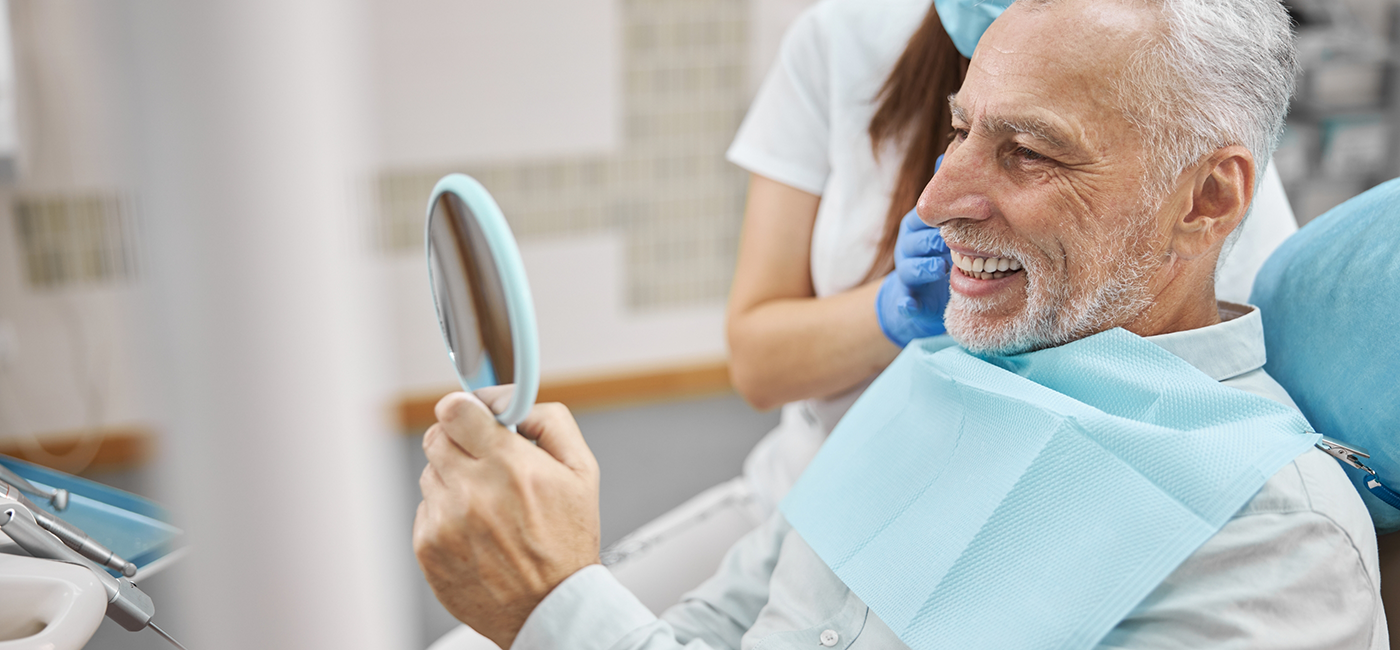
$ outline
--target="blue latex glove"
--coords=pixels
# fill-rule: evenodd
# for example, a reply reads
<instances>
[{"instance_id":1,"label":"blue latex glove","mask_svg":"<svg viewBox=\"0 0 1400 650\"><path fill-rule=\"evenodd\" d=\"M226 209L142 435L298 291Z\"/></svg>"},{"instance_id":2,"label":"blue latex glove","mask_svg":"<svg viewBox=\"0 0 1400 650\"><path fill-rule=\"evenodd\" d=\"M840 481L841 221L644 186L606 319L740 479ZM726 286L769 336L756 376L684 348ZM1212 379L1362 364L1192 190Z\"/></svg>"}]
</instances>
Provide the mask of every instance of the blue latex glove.
<instances>
[{"instance_id":1,"label":"blue latex glove","mask_svg":"<svg viewBox=\"0 0 1400 650\"><path fill-rule=\"evenodd\" d=\"M943 315L949 299L949 272L951 268L951 255L938 230L925 224L912 209L902 220L894 251L895 269L884 280L877 295L876 306L877 315L882 332L896 345L902 348L912 340L946 333Z\"/></svg>"}]
</instances>

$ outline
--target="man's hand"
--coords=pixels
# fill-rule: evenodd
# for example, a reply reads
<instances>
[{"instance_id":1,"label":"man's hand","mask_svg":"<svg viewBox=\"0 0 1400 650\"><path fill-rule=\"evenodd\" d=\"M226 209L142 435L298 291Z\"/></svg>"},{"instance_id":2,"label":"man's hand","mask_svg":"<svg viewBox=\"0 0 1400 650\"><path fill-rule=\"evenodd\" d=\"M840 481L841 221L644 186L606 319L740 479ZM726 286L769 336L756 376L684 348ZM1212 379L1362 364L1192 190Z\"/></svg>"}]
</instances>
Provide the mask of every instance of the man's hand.
<instances>
[{"instance_id":1,"label":"man's hand","mask_svg":"<svg viewBox=\"0 0 1400 650\"><path fill-rule=\"evenodd\" d=\"M437 598L455 617L504 648L509 648L529 614L555 586L583 567L598 562L600 531L598 509L599 470L571 414L560 404L537 404L515 433L498 424L485 403L502 407L509 398L509 387L446 395L436 406L437 423L426 432L423 444L429 463L419 480L423 498L417 512L413 534L415 555Z\"/></svg>"}]
</instances>

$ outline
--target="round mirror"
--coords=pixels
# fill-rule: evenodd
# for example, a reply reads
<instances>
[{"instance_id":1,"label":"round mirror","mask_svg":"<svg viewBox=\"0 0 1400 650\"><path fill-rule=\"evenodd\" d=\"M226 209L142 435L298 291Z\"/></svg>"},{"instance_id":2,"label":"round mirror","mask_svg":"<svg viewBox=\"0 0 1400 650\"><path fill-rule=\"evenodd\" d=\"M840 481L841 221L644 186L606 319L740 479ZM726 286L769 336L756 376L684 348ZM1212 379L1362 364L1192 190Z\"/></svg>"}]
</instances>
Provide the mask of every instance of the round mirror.
<instances>
[{"instance_id":1,"label":"round mirror","mask_svg":"<svg viewBox=\"0 0 1400 650\"><path fill-rule=\"evenodd\" d=\"M496 418L507 427L520 422L533 406L538 390L538 363L536 327L530 293L515 240L496 202L478 181L462 174L451 174L438 181L429 200L426 233L427 256L431 289L441 330L455 371L463 388L469 391L488 386L514 385L510 404Z\"/></svg>"}]
</instances>

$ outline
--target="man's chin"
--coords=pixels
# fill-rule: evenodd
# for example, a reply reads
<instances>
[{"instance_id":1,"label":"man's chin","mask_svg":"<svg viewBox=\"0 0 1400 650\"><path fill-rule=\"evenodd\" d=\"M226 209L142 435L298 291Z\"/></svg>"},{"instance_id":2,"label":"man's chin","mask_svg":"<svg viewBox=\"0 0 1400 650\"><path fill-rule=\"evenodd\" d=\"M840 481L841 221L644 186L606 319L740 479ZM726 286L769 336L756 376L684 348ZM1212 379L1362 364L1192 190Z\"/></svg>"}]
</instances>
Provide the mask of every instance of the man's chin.
<instances>
[{"instance_id":1,"label":"man's chin","mask_svg":"<svg viewBox=\"0 0 1400 650\"><path fill-rule=\"evenodd\" d=\"M945 313L945 326L949 335L964 349L980 356L1006 356L1044 348L1053 345L1043 333L1045 323L1035 323L1024 310L1008 315L971 300L958 300L954 298Z\"/></svg>"},{"instance_id":2,"label":"man's chin","mask_svg":"<svg viewBox=\"0 0 1400 650\"><path fill-rule=\"evenodd\" d=\"M980 357L1003 356L1011 356L1047 347L1047 345L1021 340L1013 340L1003 337L990 337L979 334L972 336L961 336L950 329L949 334L958 345L970 353Z\"/></svg>"}]
</instances>

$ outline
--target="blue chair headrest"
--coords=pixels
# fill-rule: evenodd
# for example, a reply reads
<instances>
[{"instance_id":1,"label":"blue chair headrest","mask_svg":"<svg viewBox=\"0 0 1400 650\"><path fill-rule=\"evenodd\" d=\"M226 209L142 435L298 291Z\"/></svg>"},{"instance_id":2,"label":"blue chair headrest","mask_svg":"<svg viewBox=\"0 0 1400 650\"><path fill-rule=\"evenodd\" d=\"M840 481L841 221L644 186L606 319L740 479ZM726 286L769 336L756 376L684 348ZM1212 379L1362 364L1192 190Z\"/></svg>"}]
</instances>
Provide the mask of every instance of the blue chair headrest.
<instances>
[{"instance_id":1,"label":"blue chair headrest","mask_svg":"<svg viewBox=\"0 0 1400 650\"><path fill-rule=\"evenodd\" d=\"M1400 487L1400 179L1393 180L1351 199L1308 224L1279 247L1259 271L1250 301L1261 309L1268 354L1267 372L1287 390L1318 433L1364 448L1373 456L1367 463L1386 486ZM1362 471L1347 467L1348 473L1371 513L1378 534L1400 530L1400 511L1379 500L1365 488Z\"/></svg>"}]
</instances>

